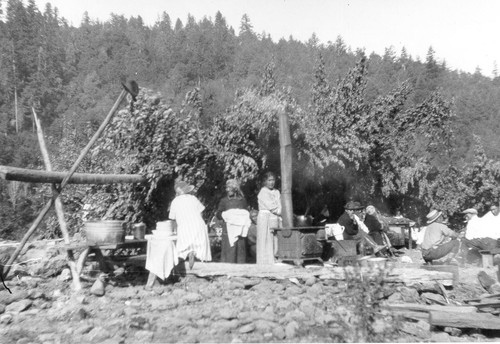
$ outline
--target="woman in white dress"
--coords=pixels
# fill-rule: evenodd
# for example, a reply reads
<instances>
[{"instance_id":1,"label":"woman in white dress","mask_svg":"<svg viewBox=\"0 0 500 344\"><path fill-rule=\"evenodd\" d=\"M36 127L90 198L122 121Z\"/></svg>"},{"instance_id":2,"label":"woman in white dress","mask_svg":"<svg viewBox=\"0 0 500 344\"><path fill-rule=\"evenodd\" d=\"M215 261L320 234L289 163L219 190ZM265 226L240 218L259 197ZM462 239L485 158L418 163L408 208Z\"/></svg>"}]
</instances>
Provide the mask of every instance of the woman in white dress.
<instances>
[{"instance_id":1,"label":"woman in white dress","mask_svg":"<svg viewBox=\"0 0 500 344\"><path fill-rule=\"evenodd\" d=\"M169 218L176 221L177 225L177 241L176 246L179 258L189 259L189 266L191 270L196 258L202 261L212 261L207 226L203 219L201 214L205 207L194 195L188 194L194 190L194 186L190 185L183 181L179 181L175 186L176 196L170 206Z\"/></svg>"},{"instance_id":2,"label":"woman in white dress","mask_svg":"<svg viewBox=\"0 0 500 344\"><path fill-rule=\"evenodd\" d=\"M274 253L275 245L274 235L270 229L279 227L279 218L282 210L280 192L274 188L276 179L274 173L268 172L264 175L263 182L263 186L258 195L258 202L259 210L257 220L257 224L256 263L262 265L274 264Z\"/></svg>"}]
</instances>

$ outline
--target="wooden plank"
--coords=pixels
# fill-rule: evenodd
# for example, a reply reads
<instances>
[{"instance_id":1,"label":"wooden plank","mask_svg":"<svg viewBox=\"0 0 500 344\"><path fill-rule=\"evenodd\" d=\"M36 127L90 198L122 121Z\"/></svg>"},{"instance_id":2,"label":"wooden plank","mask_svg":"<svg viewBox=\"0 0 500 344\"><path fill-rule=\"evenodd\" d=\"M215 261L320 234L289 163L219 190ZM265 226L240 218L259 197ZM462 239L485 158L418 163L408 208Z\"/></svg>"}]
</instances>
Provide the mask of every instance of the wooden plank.
<instances>
[{"instance_id":1,"label":"wooden plank","mask_svg":"<svg viewBox=\"0 0 500 344\"><path fill-rule=\"evenodd\" d=\"M247 264L235 264L211 262L196 262L194 268L187 273L201 277L218 276L255 277L281 279L285 279L294 277L304 279L312 277L316 277L320 279L345 280L345 270L354 269L350 267L327 267L301 268L286 264L265 265ZM428 272L418 269L393 269L397 270L383 279L388 282L399 282L403 283L406 281L412 282L424 280L437 280L441 282L450 281L450 273L440 272ZM369 268L361 268L359 271L367 276L374 272ZM414 278L410 279L406 276L415 274Z\"/></svg>"},{"instance_id":2,"label":"wooden plank","mask_svg":"<svg viewBox=\"0 0 500 344\"><path fill-rule=\"evenodd\" d=\"M491 294L483 296L479 298L469 299L463 301L467 303L472 302L479 302L484 299L493 298L500 298L500 293L495 293L497 294Z\"/></svg>"},{"instance_id":3,"label":"wooden plank","mask_svg":"<svg viewBox=\"0 0 500 344\"><path fill-rule=\"evenodd\" d=\"M425 312L412 311L406 310L408 311L402 310L398 310L397 315L407 319L416 320L422 320L428 322L429 320L429 314Z\"/></svg>"},{"instance_id":4,"label":"wooden plank","mask_svg":"<svg viewBox=\"0 0 500 344\"><path fill-rule=\"evenodd\" d=\"M451 313L458 314L456 313L464 314L477 313L477 309L472 306L467 306L435 305L428 305L413 303L403 303L399 304L387 304L383 306L394 311L411 311L428 313L432 311L447 313Z\"/></svg>"},{"instance_id":5,"label":"wooden plank","mask_svg":"<svg viewBox=\"0 0 500 344\"><path fill-rule=\"evenodd\" d=\"M495 302L476 303L469 303L469 305L479 308L500 308L500 300ZM500 319L499 320L500 322Z\"/></svg>"},{"instance_id":6,"label":"wooden plank","mask_svg":"<svg viewBox=\"0 0 500 344\"><path fill-rule=\"evenodd\" d=\"M479 329L500 330L500 317L485 313L477 313L472 316L466 313L457 313L434 311L430 311L429 322L431 326L453 327L458 328L470 328Z\"/></svg>"},{"instance_id":7,"label":"wooden plank","mask_svg":"<svg viewBox=\"0 0 500 344\"><path fill-rule=\"evenodd\" d=\"M45 171L5 166L0 166L0 177L5 180L38 183L53 183L60 184L68 172ZM146 178L141 175L129 174L103 174L81 173L75 173L69 178L68 183L73 184L97 184L132 183L141 183L146 181Z\"/></svg>"}]
</instances>

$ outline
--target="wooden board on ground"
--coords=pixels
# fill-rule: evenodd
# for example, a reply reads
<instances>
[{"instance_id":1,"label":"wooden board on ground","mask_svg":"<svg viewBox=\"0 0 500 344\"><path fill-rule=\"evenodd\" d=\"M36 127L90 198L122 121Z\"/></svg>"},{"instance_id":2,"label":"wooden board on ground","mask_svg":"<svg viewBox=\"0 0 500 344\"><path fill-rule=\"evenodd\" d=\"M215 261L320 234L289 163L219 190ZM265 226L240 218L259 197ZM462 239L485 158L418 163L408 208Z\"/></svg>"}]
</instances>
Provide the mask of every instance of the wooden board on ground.
<instances>
[{"instance_id":1,"label":"wooden board on ground","mask_svg":"<svg viewBox=\"0 0 500 344\"><path fill-rule=\"evenodd\" d=\"M429 321L431 326L453 327L458 328L470 328L479 329L500 330L500 317L486 313L476 313L472 316L466 313L455 313L435 311L431 311L430 314Z\"/></svg>"},{"instance_id":2,"label":"wooden board on ground","mask_svg":"<svg viewBox=\"0 0 500 344\"><path fill-rule=\"evenodd\" d=\"M443 312L447 312L457 314L457 313L464 314L477 313L477 309L472 306L463 306L441 305L428 305L413 303L403 303L399 304L388 304L384 306L394 311L406 311L423 312L428 313L432 311Z\"/></svg>"},{"instance_id":3,"label":"wooden board on ground","mask_svg":"<svg viewBox=\"0 0 500 344\"><path fill-rule=\"evenodd\" d=\"M192 270L188 270L187 273L201 277L229 276L236 277L253 277L282 279L295 278L306 279L312 277L323 279L345 280L345 269L342 267L325 267L303 268L285 264L266 265L246 264L210 263L196 262ZM394 269L383 279L389 282L399 282L410 285L425 281L438 281L446 285L452 285L453 281L452 274L447 272L428 271L417 269ZM373 273L369 268L360 268L360 272L368 275Z\"/></svg>"}]
</instances>

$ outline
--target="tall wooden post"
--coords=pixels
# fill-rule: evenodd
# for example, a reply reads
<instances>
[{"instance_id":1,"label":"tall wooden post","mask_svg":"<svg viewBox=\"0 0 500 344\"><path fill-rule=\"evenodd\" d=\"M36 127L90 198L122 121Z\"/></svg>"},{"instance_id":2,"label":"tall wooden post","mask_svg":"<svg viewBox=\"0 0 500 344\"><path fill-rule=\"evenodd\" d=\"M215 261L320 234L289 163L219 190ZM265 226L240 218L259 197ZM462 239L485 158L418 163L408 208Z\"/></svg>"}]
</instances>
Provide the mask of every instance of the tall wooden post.
<instances>
[{"instance_id":1,"label":"tall wooden post","mask_svg":"<svg viewBox=\"0 0 500 344\"><path fill-rule=\"evenodd\" d=\"M279 129L280 151L281 177L281 187L282 213L283 227L288 228L293 227L293 215L292 192L292 148L290 131L289 120L289 116L287 110L287 105L279 113Z\"/></svg>"},{"instance_id":2,"label":"tall wooden post","mask_svg":"<svg viewBox=\"0 0 500 344\"><path fill-rule=\"evenodd\" d=\"M62 203L59 192L55 183L52 183L52 193L55 197L55 208L58 220L65 244L70 245L70 239L66 221L65 221L63 204ZM38 139L44 163L47 171L52 171L52 166L44 138L42 126L33 107L32 109L34 118L34 122L36 126ZM73 249L67 249L68 263L72 277L74 290L77 291L83 289L80 282L79 271L77 271L76 263L74 259Z\"/></svg>"}]
</instances>

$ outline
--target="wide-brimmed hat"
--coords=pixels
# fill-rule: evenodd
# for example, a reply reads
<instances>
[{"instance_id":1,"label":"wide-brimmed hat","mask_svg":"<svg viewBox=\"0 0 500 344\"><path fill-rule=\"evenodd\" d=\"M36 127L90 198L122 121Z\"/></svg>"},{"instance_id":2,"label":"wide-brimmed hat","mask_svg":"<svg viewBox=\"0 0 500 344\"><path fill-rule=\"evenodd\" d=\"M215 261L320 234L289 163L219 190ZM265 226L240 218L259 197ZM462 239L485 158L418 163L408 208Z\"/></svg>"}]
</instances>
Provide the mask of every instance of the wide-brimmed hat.
<instances>
[{"instance_id":1,"label":"wide-brimmed hat","mask_svg":"<svg viewBox=\"0 0 500 344\"><path fill-rule=\"evenodd\" d=\"M442 214L442 212L437 210L431 210L426 216L427 220L427 224L430 224L438 219Z\"/></svg>"},{"instance_id":2,"label":"wide-brimmed hat","mask_svg":"<svg viewBox=\"0 0 500 344\"><path fill-rule=\"evenodd\" d=\"M461 212L463 214L473 214L477 215L478 213L479 212L475 209L473 208L469 208Z\"/></svg>"},{"instance_id":3,"label":"wide-brimmed hat","mask_svg":"<svg viewBox=\"0 0 500 344\"><path fill-rule=\"evenodd\" d=\"M345 209L348 210L360 210L365 208L359 203L360 202L355 201L350 201L345 205Z\"/></svg>"},{"instance_id":4,"label":"wide-brimmed hat","mask_svg":"<svg viewBox=\"0 0 500 344\"><path fill-rule=\"evenodd\" d=\"M195 186L191 185L184 181L180 181L175 184L175 191L180 194L185 194L189 193L194 190Z\"/></svg>"}]
</instances>

